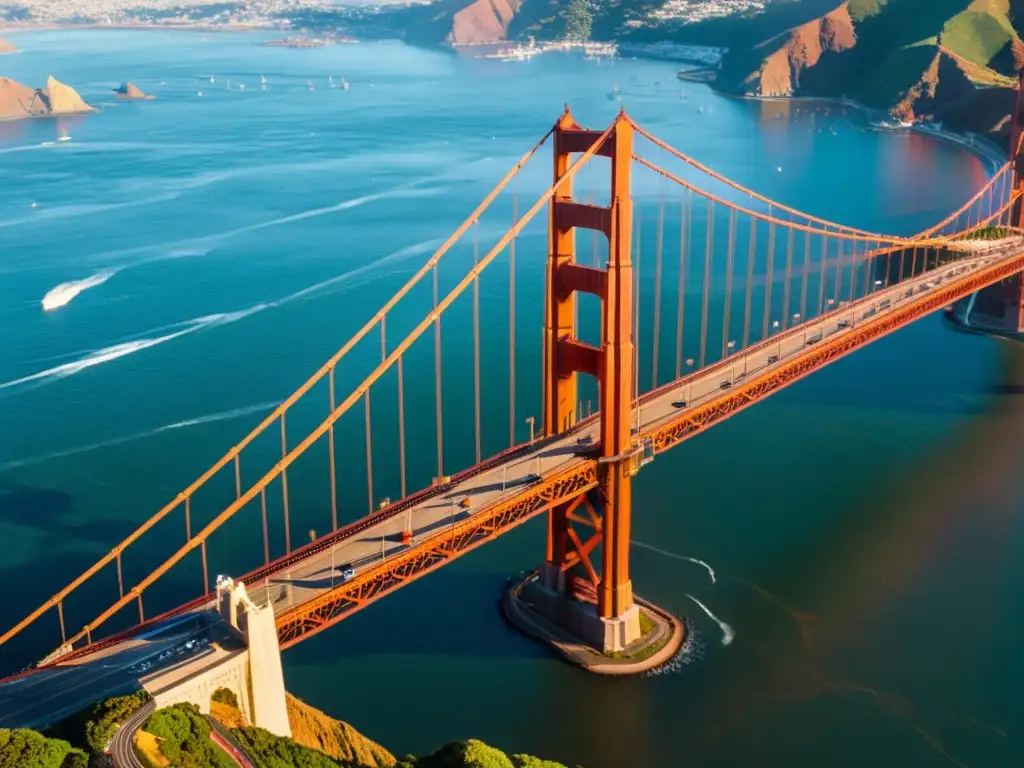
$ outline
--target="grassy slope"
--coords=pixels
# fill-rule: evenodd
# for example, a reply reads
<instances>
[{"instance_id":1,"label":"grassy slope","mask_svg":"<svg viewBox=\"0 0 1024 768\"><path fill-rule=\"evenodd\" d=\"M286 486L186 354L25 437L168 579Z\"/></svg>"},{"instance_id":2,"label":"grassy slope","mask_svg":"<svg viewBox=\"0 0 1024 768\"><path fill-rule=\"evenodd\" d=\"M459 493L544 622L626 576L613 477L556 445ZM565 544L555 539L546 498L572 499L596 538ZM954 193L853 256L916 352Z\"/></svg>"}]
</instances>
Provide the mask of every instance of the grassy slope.
<instances>
[{"instance_id":1,"label":"grassy slope","mask_svg":"<svg viewBox=\"0 0 1024 768\"><path fill-rule=\"evenodd\" d=\"M975 0L969 8L951 19L945 24L940 37L941 44L976 65L987 66L1018 37L1009 16L1010 10L1009 0Z\"/></svg>"},{"instance_id":2,"label":"grassy slope","mask_svg":"<svg viewBox=\"0 0 1024 768\"><path fill-rule=\"evenodd\" d=\"M354 762L368 766L389 766L395 763L395 757L380 745L365 737L348 724L334 719L288 694L287 699L288 716L294 740L301 745L318 750L340 760Z\"/></svg>"}]
</instances>

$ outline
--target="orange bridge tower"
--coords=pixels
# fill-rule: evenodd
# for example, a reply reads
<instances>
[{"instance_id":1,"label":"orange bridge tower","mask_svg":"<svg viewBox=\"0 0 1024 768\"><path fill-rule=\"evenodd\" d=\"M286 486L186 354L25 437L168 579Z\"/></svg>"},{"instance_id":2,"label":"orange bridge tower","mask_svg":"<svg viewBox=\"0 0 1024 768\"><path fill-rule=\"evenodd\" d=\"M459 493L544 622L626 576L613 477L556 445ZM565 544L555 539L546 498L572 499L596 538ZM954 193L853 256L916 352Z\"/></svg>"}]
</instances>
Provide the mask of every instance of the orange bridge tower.
<instances>
[{"instance_id":1,"label":"orange bridge tower","mask_svg":"<svg viewBox=\"0 0 1024 768\"><path fill-rule=\"evenodd\" d=\"M634 272L631 250L633 213L630 188L634 127L622 112L609 132L585 130L576 123L567 107L554 129L554 193L549 206L549 247L547 260L543 360L543 435L550 439L575 427L579 411L578 374L588 374L596 379L599 392L599 445L589 449L597 454L597 487L550 509L545 560L529 600L538 614L601 654L620 653L644 644L642 628L673 623L651 606L635 604L629 569L629 553L632 505L631 480L650 451L634 437ZM567 177L573 154L586 153L599 144L593 154L610 159L610 203L606 207L574 201L571 177ZM608 239L608 259L604 269L580 264L576 258L575 232L578 228L600 232ZM588 293L600 299L600 345L587 344L577 336L577 294ZM641 609L650 615L642 622Z\"/></svg>"}]
</instances>

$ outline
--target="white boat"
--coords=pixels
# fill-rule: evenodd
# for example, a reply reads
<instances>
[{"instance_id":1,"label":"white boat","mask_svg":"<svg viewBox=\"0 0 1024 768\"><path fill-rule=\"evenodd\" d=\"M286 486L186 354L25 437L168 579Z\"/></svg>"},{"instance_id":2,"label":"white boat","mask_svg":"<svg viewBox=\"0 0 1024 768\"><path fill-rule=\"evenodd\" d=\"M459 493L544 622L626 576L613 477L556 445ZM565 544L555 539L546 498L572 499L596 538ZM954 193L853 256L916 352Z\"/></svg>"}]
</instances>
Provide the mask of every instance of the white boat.
<instances>
[{"instance_id":1,"label":"white boat","mask_svg":"<svg viewBox=\"0 0 1024 768\"><path fill-rule=\"evenodd\" d=\"M341 86L343 90L347 90L351 87L348 81L344 79L342 79L342 84Z\"/></svg>"},{"instance_id":2,"label":"white boat","mask_svg":"<svg viewBox=\"0 0 1024 768\"><path fill-rule=\"evenodd\" d=\"M260 83L261 89L266 90L267 88L267 82L264 76L262 74L260 77Z\"/></svg>"},{"instance_id":3,"label":"white boat","mask_svg":"<svg viewBox=\"0 0 1024 768\"><path fill-rule=\"evenodd\" d=\"M307 80L308 89L311 91L315 90L313 84L311 80Z\"/></svg>"}]
</instances>

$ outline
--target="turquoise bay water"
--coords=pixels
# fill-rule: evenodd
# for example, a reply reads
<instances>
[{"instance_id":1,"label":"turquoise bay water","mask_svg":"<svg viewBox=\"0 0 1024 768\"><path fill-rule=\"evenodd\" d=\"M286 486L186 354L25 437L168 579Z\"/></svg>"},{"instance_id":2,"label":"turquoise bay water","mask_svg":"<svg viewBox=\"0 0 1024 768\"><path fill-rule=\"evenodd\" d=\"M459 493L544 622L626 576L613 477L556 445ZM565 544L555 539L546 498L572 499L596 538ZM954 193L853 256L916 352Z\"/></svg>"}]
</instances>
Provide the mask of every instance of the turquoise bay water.
<instances>
[{"instance_id":1,"label":"turquoise bay water","mask_svg":"<svg viewBox=\"0 0 1024 768\"><path fill-rule=\"evenodd\" d=\"M669 63L622 61L611 67L562 56L513 65L388 43L301 50L259 47L256 36L160 33L53 32L16 35L22 53L2 59L4 76L39 85L51 71L103 112L66 120L0 124L0 531L6 628L68 581L186 485L309 375L401 285L569 104L582 123L604 127L621 107L607 95L617 83L630 116L686 153L773 198L845 224L891 232L913 232L946 215L985 181L987 165L954 145L867 130L863 117L818 105L757 104L721 99L697 84L679 84ZM1024 678L1021 656L1021 486L1024 356L1016 345L953 333L931 317L823 371L653 462L638 479L633 579L638 592L689 619L696 639L665 674L626 682L595 679L566 666L505 626L495 605L506 576L535 564L543 553L543 524L528 524L284 654L289 689L400 753L426 751L447 739L468 737L588 767L763 764L1010 765L1024 758L1024 718L1015 700ZM521 237L517 253L518 420L538 410L540 297L545 242L542 219ZM507 445L507 262L499 262L482 280L486 454ZM446 464L454 470L471 458L469 318L464 301L445 328ZM431 338L410 351L408 396L412 485L427 481L434 463ZM292 475L292 542L330 525L323 455ZM361 412L342 422L341 514L347 521L366 513ZM398 495L392 422L390 380L375 403L374 496ZM654 283L650 254L662 185L638 173L635 188L642 229L642 326L649 331ZM252 509L210 553L214 571L240 572L260 557ZM183 542L173 525L125 564L130 582ZM551 170L546 148L517 184L522 211L543 188ZM110 574L67 611L80 622L117 596ZM489 247L512 220L509 194L480 223L480 244ZM473 263L472 236L454 249L439 277L444 291ZM388 327L391 344L429 308L429 287ZM165 604L194 593L202 577L186 568L164 587ZM350 387L380 353L373 338L338 376ZM109 91L126 78L158 97L150 103L115 103ZM678 197L668 190L666 254L678 248ZM39 653L23 646L2 659L6 672ZM310 409L289 422L293 443L313 421ZM226 503L213 492L195 515L206 520ZM597 170L580 175L579 195L598 187ZM47 294L68 302L47 313L39 304ZM650 376L650 349L641 348L642 376ZM328 77L352 83L349 91L329 88ZM273 462L274 436L258 455ZM231 478L213 490L233 494Z\"/></svg>"}]
</instances>

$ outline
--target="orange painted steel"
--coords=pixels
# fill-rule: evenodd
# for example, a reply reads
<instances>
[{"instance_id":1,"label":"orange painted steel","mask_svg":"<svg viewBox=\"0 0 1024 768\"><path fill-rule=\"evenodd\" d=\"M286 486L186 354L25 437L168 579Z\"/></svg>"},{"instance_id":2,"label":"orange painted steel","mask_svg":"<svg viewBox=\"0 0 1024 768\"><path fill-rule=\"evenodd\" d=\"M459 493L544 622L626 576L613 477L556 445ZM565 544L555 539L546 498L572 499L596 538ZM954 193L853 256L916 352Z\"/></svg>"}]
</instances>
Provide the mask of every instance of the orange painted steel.
<instances>
[{"instance_id":1,"label":"orange painted steel","mask_svg":"<svg viewBox=\"0 0 1024 768\"><path fill-rule=\"evenodd\" d=\"M600 411L577 424L575 396L562 408L562 396L551 397L551 436L581 424L600 420L602 460L585 459L510 498L506 498L335 589L282 613L277 619L285 647L336 622L374 600L547 509L561 505L565 520L573 520L582 495L600 486L605 508L603 521L584 498L598 533L606 537L598 602L601 616L618 616L632 601L628 570L630 507L630 473L625 458L635 445L631 432L633 317L629 174L632 160L730 210L731 222L739 212L788 229L791 250L793 230L821 236L824 249L829 238L876 244L875 248L854 256L851 264L910 249L945 245L1010 213L1024 192L1024 187L1012 184L1008 200L997 212L979 213L977 222L949 236L929 237L979 203L1014 166L1007 163L965 206L920 236L909 238L876 235L822 220L778 204L727 180L642 131L623 112L604 133L580 129L567 110L561 121L513 167L463 224L367 323L307 381L206 472L87 571L1 636L0 646L56 606L63 641L72 645L84 638L91 645L94 631L131 602L137 602L142 623L142 593L190 552L201 548L205 596L209 590L206 543L211 534L259 494L261 498L265 564L269 561L266 513L266 487L280 475L287 528L288 494L286 469L325 433L333 440L333 424L363 397L369 410L369 388L397 363L400 391L402 356L469 286L477 287L480 274L550 200L553 257L572 266L571 285L586 285L605 300L601 350L575 349L576 359L593 362L576 370L594 369L601 383ZM656 450L665 450L866 344L967 295L1024 270L1023 254L1002 260L812 348L794 360L637 437L653 440ZM383 345L384 317L437 263L498 196L551 135L556 135L556 181L465 276L424 318L389 355ZM633 153L634 130L710 176L778 209L826 226L823 230L755 212L710 195ZM187 542L174 555L126 592L121 573L123 551L179 506L185 509ZM64 600L112 560L118 568L119 600L68 639L64 624ZM334 371L339 361L379 323L381 327L383 361L340 403L334 402ZM325 420L290 451L286 441L286 411L327 374L331 385L331 411ZM230 462L234 462L236 500L196 534L191 531L190 499L201 486ZM572 203L568 194L574 176L599 152L612 158L612 205L606 209ZM241 489L240 452L278 418L281 423L282 459L243 493ZM573 265L571 228L587 226L607 232L610 242L608 272ZM562 546L560 564L585 561L596 540L583 541L567 528L563 533L577 551L570 556ZM565 264L549 274L549 287L558 304L564 302L562 281ZM560 307L546 337L553 350L564 336ZM752 347L778 343L782 336L801 332L802 323ZM693 374L644 395L638 405L690 378ZM334 466L331 458L332 524L337 528ZM423 491L387 509L406 508ZM311 550L304 546L292 553L288 544L289 559ZM583 154L571 167L566 159L572 152ZM569 137L562 153L557 146L559 136ZM558 241L561 231L570 233L569 244ZM497 457L478 464L473 472L493 463ZM559 371L555 353L549 372ZM574 332L575 313L569 312L568 320ZM372 480L367 470L372 513ZM367 412L367 446L369 463L369 420ZM339 531L311 545L320 546ZM702 375L727 361L700 370Z\"/></svg>"},{"instance_id":2,"label":"orange painted steel","mask_svg":"<svg viewBox=\"0 0 1024 768\"><path fill-rule=\"evenodd\" d=\"M660 148L715 180L721 182L734 189L754 199L808 221L843 230L851 234L874 239L877 235L868 231L836 224L787 206L782 205L719 174L708 167L691 158L645 130L640 126L631 122L637 134L650 141Z\"/></svg>"},{"instance_id":3,"label":"orange painted steel","mask_svg":"<svg viewBox=\"0 0 1024 768\"><path fill-rule=\"evenodd\" d=\"M677 418L645 431L643 437L653 440L656 452L667 450L837 360L878 339L902 328L920 318L999 281L1024 271L1024 252L971 274L940 290L930 291L928 295L873 320L860 321L855 328L832 339L809 348L804 355L770 372L755 378L702 406L682 414ZM777 335L766 345L774 346L780 342ZM799 333L799 325L788 333ZM704 373L716 367L711 365Z\"/></svg>"},{"instance_id":4,"label":"orange painted steel","mask_svg":"<svg viewBox=\"0 0 1024 768\"><path fill-rule=\"evenodd\" d=\"M543 192L530 209L488 252L412 331L405 338L323 422L293 448L269 471L162 564L136 584L126 595L85 625L69 642L74 643L102 625L208 538L215 531L241 509L274 479L285 472L290 465L321 437L326 434L328 429L363 396L376 381L385 373L455 300L533 218L547 202L555 191L553 187ZM565 178L570 179L585 165L614 130L614 123L600 137L568 170ZM427 270L432 269L438 258L436 253L428 262ZM21 630L20 625L7 633L1 641ZM463 229L468 229L473 222L469 219Z\"/></svg>"},{"instance_id":5,"label":"orange painted steel","mask_svg":"<svg viewBox=\"0 0 1024 768\"><path fill-rule=\"evenodd\" d=\"M888 237L867 231L834 223L778 203L719 174L664 142L634 123L634 127L637 133L665 151L709 176L752 198L810 222L814 222L830 228L839 230L866 239L874 240L881 239L887 241ZM993 180L1009 169L1012 163L1006 163L997 170L990 181L973 197L959 209L937 224L909 238L915 240L929 236L956 219L976 203L991 185ZM1024 134L1018 140L1018 156L1020 153L1020 147L1024 142ZM683 181L684 186L690 187Z\"/></svg>"},{"instance_id":6,"label":"orange painted steel","mask_svg":"<svg viewBox=\"0 0 1024 768\"><path fill-rule=\"evenodd\" d=\"M451 248L509 184L552 134L549 130L519 161L492 190L463 223L439 248L433 255L385 304L382 308L325 363L290 396L276 408L252 431L170 502L153 515L97 562L24 619L0 636L0 646L36 621L42 614L55 606L110 563L129 546L182 504L187 504L192 495L278 419L297 401L336 366L339 361L355 347L376 325L430 270Z\"/></svg>"},{"instance_id":7,"label":"orange painted steel","mask_svg":"<svg viewBox=\"0 0 1024 768\"><path fill-rule=\"evenodd\" d=\"M325 629L384 596L433 571L450 561L494 539L522 523L546 511L553 505L576 497L597 486L597 462L590 459L545 479L512 498L500 500L453 526L445 526L442 531L399 555L363 570L353 579L280 614L275 618L281 647L284 649Z\"/></svg>"},{"instance_id":8,"label":"orange painted steel","mask_svg":"<svg viewBox=\"0 0 1024 768\"><path fill-rule=\"evenodd\" d=\"M755 219L766 222L771 226L778 226L813 234L824 234L833 239L860 242L878 241L894 247L905 247L914 243L929 245L938 245L946 242L952 237L943 237L924 239L919 239L888 235L865 234L827 231L783 219L732 203L720 197L703 190L639 155L633 155L634 160L654 172L710 201L715 204L719 204ZM840 229L837 225L829 223L829 227Z\"/></svg>"}]
</instances>

